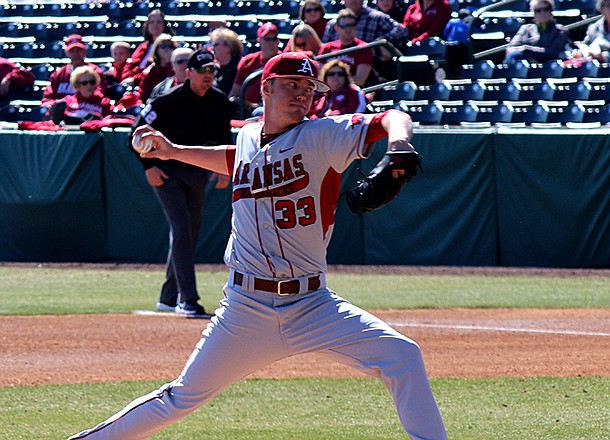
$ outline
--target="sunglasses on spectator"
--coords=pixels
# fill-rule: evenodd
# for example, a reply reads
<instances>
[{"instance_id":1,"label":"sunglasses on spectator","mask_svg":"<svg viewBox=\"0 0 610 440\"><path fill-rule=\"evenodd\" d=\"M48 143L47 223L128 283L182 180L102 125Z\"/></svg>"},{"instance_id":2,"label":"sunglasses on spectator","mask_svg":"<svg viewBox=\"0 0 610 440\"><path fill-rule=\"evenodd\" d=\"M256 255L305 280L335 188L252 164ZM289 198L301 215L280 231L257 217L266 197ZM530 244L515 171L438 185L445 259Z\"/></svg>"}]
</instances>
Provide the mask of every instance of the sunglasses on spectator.
<instances>
[{"instance_id":1,"label":"sunglasses on spectator","mask_svg":"<svg viewBox=\"0 0 610 440\"><path fill-rule=\"evenodd\" d=\"M326 77L332 77L339 76L346 77L346 76L345 72L341 71L330 71L332 72L327 72Z\"/></svg>"},{"instance_id":2,"label":"sunglasses on spectator","mask_svg":"<svg viewBox=\"0 0 610 440\"><path fill-rule=\"evenodd\" d=\"M271 42L269 41L277 41L278 39L278 37L276 36L271 37L269 36L265 36L261 37L263 40Z\"/></svg>"},{"instance_id":3,"label":"sunglasses on spectator","mask_svg":"<svg viewBox=\"0 0 610 440\"><path fill-rule=\"evenodd\" d=\"M223 46L228 46L230 45L226 42L222 41L217 41L219 42L214 42L212 46L214 47Z\"/></svg>"},{"instance_id":4,"label":"sunglasses on spectator","mask_svg":"<svg viewBox=\"0 0 610 440\"><path fill-rule=\"evenodd\" d=\"M169 44L161 44L157 47L160 49L171 49L169 48L173 49L174 47L173 45Z\"/></svg>"},{"instance_id":5,"label":"sunglasses on spectator","mask_svg":"<svg viewBox=\"0 0 610 440\"><path fill-rule=\"evenodd\" d=\"M188 62L188 58L183 58L185 59L177 59L173 62L176 64L184 64Z\"/></svg>"},{"instance_id":6,"label":"sunglasses on spectator","mask_svg":"<svg viewBox=\"0 0 610 440\"><path fill-rule=\"evenodd\" d=\"M320 8L316 8L318 7L314 8L305 8L304 11L306 13L319 12L320 10Z\"/></svg>"},{"instance_id":7,"label":"sunglasses on spectator","mask_svg":"<svg viewBox=\"0 0 610 440\"><path fill-rule=\"evenodd\" d=\"M342 24L338 24L338 27L342 29L351 28L352 28L356 27L356 23L346 23Z\"/></svg>"},{"instance_id":8,"label":"sunglasses on spectator","mask_svg":"<svg viewBox=\"0 0 610 440\"><path fill-rule=\"evenodd\" d=\"M551 8L547 7L543 8L536 8L533 10L535 14L536 13L549 12L551 11Z\"/></svg>"},{"instance_id":9,"label":"sunglasses on spectator","mask_svg":"<svg viewBox=\"0 0 610 440\"><path fill-rule=\"evenodd\" d=\"M87 80L77 81L77 84L82 85L80 86L94 85L96 84L96 80L94 79L90 79L92 80Z\"/></svg>"},{"instance_id":10,"label":"sunglasses on spectator","mask_svg":"<svg viewBox=\"0 0 610 440\"><path fill-rule=\"evenodd\" d=\"M307 44L306 42L295 42L295 46L299 47L300 48L304 48L308 45Z\"/></svg>"},{"instance_id":11,"label":"sunglasses on spectator","mask_svg":"<svg viewBox=\"0 0 610 440\"><path fill-rule=\"evenodd\" d=\"M191 69L194 70L200 74L214 74L217 72L217 68L214 66L206 66L196 69Z\"/></svg>"}]
</instances>

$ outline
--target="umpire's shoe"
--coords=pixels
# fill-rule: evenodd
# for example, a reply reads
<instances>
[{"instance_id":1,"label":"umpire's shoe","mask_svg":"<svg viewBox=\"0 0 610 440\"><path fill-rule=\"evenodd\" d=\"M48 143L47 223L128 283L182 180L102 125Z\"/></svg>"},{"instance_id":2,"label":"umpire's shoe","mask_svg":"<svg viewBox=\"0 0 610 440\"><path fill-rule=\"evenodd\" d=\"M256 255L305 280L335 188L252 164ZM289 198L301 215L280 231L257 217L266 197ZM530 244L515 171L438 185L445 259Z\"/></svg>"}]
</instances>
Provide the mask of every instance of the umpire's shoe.
<instances>
[{"instance_id":1,"label":"umpire's shoe","mask_svg":"<svg viewBox=\"0 0 610 440\"><path fill-rule=\"evenodd\" d=\"M199 304L195 301L187 301L185 302L180 302L175 310L177 314L194 317L208 319L215 315L206 313L204 307Z\"/></svg>"}]
</instances>

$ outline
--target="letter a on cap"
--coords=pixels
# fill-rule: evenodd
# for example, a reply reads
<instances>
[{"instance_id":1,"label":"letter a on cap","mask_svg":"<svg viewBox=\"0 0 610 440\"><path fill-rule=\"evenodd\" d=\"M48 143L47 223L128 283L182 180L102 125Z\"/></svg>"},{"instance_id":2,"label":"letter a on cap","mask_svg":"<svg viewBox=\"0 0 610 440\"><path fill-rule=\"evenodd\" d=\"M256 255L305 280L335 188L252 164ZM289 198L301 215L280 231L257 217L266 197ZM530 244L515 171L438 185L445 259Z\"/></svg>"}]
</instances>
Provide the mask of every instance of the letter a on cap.
<instances>
[{"instance_id":1,"label":"letter a on cap","mask_svg":"<svg viewBox=\"0 0 610 440\"><path fill-rule=\"evenodd\" d=\"M311 76L312 77L314 76L313 71L313 69L308 59L303 59L301 67L298 71L307 74L307 76Z\"/></svg>"}]
</instances>

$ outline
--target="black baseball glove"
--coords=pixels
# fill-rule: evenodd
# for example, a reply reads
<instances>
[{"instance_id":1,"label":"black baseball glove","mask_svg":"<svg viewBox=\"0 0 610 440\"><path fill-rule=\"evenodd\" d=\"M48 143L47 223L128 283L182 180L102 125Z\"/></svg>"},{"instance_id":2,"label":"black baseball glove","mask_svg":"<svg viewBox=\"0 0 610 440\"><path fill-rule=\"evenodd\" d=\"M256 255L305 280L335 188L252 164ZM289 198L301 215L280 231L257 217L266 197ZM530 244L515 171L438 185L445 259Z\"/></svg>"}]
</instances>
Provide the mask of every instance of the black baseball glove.
<instances>
[{"instance_id":1,"label":"black baseball glove","mask_svg":"<svg viewBox=\"0 0 610 440\"><path fill-rule=\"evenodd\" d=\"M383 207L397 196L406 182L411 180L417 173L417 169L421 170L420 157L416 151L402 151L387 153L369 174L362 180L357 183L356 187L346 191L346 200L349 207L354 213L361 214L367 213Z\"/></svg>"}]
</instances>

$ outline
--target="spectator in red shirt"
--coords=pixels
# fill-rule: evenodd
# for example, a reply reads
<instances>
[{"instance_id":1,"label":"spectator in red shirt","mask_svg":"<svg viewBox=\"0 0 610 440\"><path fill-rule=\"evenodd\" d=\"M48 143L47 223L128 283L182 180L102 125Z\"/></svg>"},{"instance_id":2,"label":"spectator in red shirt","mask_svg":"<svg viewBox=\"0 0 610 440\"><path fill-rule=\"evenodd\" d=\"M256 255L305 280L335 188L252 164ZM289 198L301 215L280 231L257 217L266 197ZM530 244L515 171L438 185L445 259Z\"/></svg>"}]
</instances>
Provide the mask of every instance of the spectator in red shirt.
<instances>
[{"instance_id":1,"label":"spectator in red shirt","mask_svg":"<svg viewBox=\"0 0 610 440\"><path fill-rule=\"evenodd\" d=\"M322 55L353 47L366 45L365 41L355 38L355 32L357 19L355 13L349 9L344 9L338 12L336 20L335 29L340 39L323 44L318 55ZM351 74L355 83L359 86L364 87L372 71L374 59L374 53L372 49L368 49L362 51L341 55L336 58L349 65Z\"/></svg>"},{"instance_id":2,"label":"spectator in red shirt","mask_svg":"<svg viewBox=\"0 0 610 440\"><path fill-rule=\"evenodd\" d=\"M105 97L98 88L102 77L91 66L82 66L75 69L70 76L70 83L76 93L72 95L68 95L55 103L49 110L49 114L57 125L63 121L67 124L78 125L85 121L95 119L101 119L105 116L112 114L113 109L109 98Z\"/></svg>"},{"instance_id":3,"label":"spectator in red shirt","mask_svg":"<svg viewBox=\"0 0 610 440\"><path fill-rule=\"evenodd\" d=\"M153 48L155 40L162 34L176 35L174 31L165 19L165 15L161 10L157 9L152 11L148 14L147 20L144 24L142 30L145 41L138 45L132 54L129 69L132 73L133 77L133 85L138 85L141 79L142 73L153 61Z\"/></svg>"},{"instance_id":4,"label":"spectator in red shirt","mask_svg":"<svg viewBox=\"0 0 610 440\"><path fill-rule=\"evenodd\" d=\"M411 42L416 42L433 37L442 37L444 29L451 17L452 12L452 8L447 0L417 0L415 3L409 6L404 18L403 25L409 30L409 38Z\"/></svg>"},{"instance_id":5,"label":"spectator in red shirt","mask_svg":"<svg viewBox=\"0 0 610 440\"><path fill-rule=\"evenodd\" d=\"M85 65L89 66L95 70L101 79L97 86L103 94L107 87L106 77L100 67L92 63L86 63L85 58L87 53L87 49L80 35L74 34L67 37L64 41L64 52L66 56L71 61L52 73L50 77L50 82L43 92L42 105L49 106L66 96L75 94L76 92L71 85L70 80L71 73L77 68Z\"/></svg>"},{"instance_id":6,"label":"spectator in red shirt","mask_svg":"<svg viewBox=\"0 0 610 440\"><path fill-rule=\"evenodd\" d=\"M329 116L345 114L360 113L364 111L366 107L366 100L364 94L360 88L354 84L349 71L349 66L345 63L337 59L335 59L324 65L319 76L330 87L329 91L324 93L320 98L315 101L308 115L310 119L314 119Z\"/></svg>"},{"instance_id":7,"label":"spectator in red shirt","mask_svg":"<svg viewBox=\"0 0 610 440\"><path fill-rule=\"evenodd\" d=\"M111 44L110 52L113 59L109 69L105 73L107 77L112 77L114 83L122 83L133 75L128 66L131 61L131 49L128 42L122 41L118 41Z\"/></svg>"},{"instance_id":8,"label":"spectator in red shirt","mask_svg":"<svg viewBox=\"0 0 610 440\"><path fill-rule=\"evenodd\" d=\"M168 34L161 34L155 41L153 45L153 63L146 68L142 73L142 77L140 85L140 100L145 103L149 98L154 87L165 79L174 75L174 72L171 61L173 52L177 47L176 43L172 40L172 36Z\"/></svg>"},{"instance_id":9,"label":"spectator in red shirt","mask_svg":"<svg viewBox=\"0 0 610 440\"><path fill-rule=\"evenodd\" d=\"M280 53L279 48L278 29L273 23L265 23L257 30L257 39L261 49L259 52L251 53L242 58L239 63L237 68L237 72L234 83L229 95L234 102L240 97L242 85L246 78L252 73L256 71L261 70L268 60L274 56ZM246 105L251 110L259 106L262 101L260 90L260 77L250 83L245 94Z\"/></svg>"},{"instance_id":10,"label":"spectator in red shirt","mask_svg":"<svg viewBox=\"0 0 610 440\"><path fill-rule=\"evenodd\" d=\"M15 64L4 58L0 58L0 102L5 101L9 101L17 97L28 88L30 88L34 85L35 78L31 71L23 68Z\"/></svg>"},{"instance_id":11,"label":"spectator in red shirt","mask_svg":"<svg viewBox=\"0 0 610 440\"><path fill-rule=\"evenodd\" d=\"M299 13L299 17L303 23L307 24L313 28L321 41L328 21L325 17L326 10L320 0L305 0L301 5Z\"/></svg>"}]
</instances>

